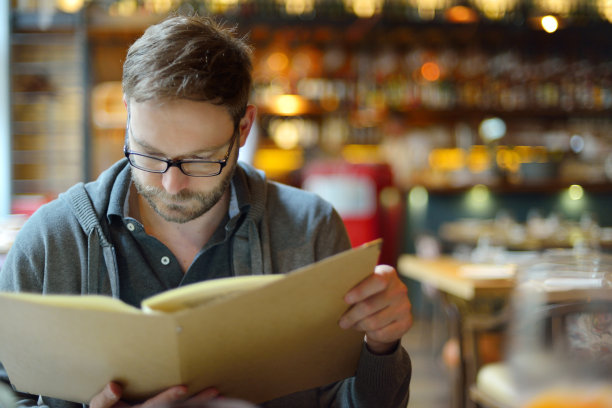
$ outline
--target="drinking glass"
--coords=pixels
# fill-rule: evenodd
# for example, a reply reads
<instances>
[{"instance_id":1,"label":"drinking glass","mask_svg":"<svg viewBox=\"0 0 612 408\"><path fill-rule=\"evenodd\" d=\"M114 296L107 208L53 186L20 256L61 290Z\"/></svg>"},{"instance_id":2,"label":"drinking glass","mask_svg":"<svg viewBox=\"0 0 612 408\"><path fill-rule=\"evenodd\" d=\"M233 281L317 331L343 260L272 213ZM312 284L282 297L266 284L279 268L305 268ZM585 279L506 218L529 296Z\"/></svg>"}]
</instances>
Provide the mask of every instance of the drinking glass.
<instances>
[{"instance_id":1,"label":"drinking glass","mask_svg":"<svg viewBox=\"0 0 612 408\"><path fill-rule=\"evenodd\" d=\"M612 256L593 250L559 250L548 250L535 260L518 268L517 286L512 299L512 316L509 332L507 353L513 379L520 399L516 404L522 408L612 408Z\"/></svg>"}]
</instances>

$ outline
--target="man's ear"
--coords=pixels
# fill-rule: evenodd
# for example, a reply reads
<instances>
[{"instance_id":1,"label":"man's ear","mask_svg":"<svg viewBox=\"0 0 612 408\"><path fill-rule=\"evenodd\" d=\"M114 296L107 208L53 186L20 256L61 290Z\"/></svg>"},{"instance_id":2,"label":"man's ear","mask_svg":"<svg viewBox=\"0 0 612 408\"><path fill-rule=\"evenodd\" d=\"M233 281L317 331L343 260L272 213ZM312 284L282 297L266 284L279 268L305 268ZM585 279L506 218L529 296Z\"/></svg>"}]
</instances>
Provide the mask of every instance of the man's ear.
<instances>
[{"instance_id":1,"label":"man's ear","mask_svg":"<svg viewBox=\"0 0 612 408\"><path fill-rule=\"evenodd\" d=\"M254 124L256 117L257 112L257 108L253 105L247 105L245 115L241 119L239 123L239 127L240 137L239 135L240 143L240 147L244 146L251 129Z\"/></svg>"}]
</instances>

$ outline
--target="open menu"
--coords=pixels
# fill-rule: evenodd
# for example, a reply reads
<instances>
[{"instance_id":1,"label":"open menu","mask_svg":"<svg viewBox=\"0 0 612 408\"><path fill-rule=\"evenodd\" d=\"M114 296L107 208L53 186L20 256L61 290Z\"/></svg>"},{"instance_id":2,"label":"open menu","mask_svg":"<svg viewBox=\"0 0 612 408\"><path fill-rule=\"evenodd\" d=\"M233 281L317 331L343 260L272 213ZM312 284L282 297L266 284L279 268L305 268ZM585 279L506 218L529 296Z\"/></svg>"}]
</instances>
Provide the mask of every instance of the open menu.
<instances>
[{"instance_id":1,"label":"open menu","mask_svg":"<svg viewBox=\"0 0 612 408\"><path fill-rule=\"evenodd\" d=\"M377 240L283 275L246 276L206 281L168 291L145 300L139 309L107 296L93 295L49 295L18 293L0 293L0 358L13 385L18 391L86 403L111 380L123 385L125 399L144 400L173 385L185 384L191 394L213 385L221 394L258 403L291 393L316 387L354 375L362 346L363 333L339 328L337 322L347 308L343 298L346 292L373 272L380 252L381 241Z\"/></svg>"}]
</instances>

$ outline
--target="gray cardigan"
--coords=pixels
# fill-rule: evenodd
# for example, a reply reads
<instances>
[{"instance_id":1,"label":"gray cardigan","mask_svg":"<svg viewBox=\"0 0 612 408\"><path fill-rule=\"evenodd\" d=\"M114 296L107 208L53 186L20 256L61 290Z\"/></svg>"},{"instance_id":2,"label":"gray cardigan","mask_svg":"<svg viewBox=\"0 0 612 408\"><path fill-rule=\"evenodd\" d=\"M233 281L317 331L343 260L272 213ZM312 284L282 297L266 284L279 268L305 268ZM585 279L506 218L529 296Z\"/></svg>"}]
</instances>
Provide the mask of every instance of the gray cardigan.
<instances>
[{"instance_id":1,"label":"gray cardigan","mask_svg":"<svg viewBox=\"0 0 612 408\"><path fill-rule=\"evenodd\" d=\"M0 272L0 290L46 293L92 293L109 295L120 298L117 260L113 243L109 241L107 214L111 192L118 179L125 179L129 169L126 160L121 160L105 172L94 182L74 186L56 200L42 207L29 219L20 232ZM243 163L239 163L232 181L232 196L229 208L247 208L230 239L233 275L284 273L334 254L348 248L350 244L341 220L330 205L313 194L267 180L262 173ZM357 373L354 377L314 390L300 392L265 403L264 407L402 407L406 407L411 372L410 361L406 352L400 347L390 355L374 356L364 346ZM72 407L77 404L41 397L38 403L52 407ZM21 405L33 405L34 401L24 400Z\"/></svg>"}]
</instances>

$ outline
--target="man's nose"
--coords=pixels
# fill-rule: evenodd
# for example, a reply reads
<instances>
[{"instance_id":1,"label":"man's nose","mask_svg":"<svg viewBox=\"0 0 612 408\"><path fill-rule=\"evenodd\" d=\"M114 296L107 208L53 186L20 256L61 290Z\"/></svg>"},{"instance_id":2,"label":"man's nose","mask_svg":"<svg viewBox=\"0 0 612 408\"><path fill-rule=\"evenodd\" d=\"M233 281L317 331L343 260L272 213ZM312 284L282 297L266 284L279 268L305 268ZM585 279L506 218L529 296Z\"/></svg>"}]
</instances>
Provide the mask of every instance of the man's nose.
<instances>
[{"instance_id":1,"label":"man's nose","mask_svg":"<svg viewBox=\"0 0 612 408\"><path fill-rule=\"evenodd\" d=\"M189 176L185 175L177 166L170 166L166 172L162 174L162 184L165 190L170 194L176 194L181 191L187 188L189 181Z\"/></svg>"}]
</instances>

